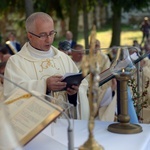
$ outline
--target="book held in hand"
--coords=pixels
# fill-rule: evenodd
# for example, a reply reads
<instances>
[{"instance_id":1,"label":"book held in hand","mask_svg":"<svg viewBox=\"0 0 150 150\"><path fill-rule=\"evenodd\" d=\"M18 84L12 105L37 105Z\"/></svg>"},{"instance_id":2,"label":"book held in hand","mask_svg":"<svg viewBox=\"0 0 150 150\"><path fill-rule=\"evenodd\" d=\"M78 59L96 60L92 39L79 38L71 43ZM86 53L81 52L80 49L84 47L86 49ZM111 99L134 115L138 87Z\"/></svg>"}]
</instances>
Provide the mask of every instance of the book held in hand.
<instances>
[{"instance_id":1,"label":"book held in hand","mask_svg":"<svg viewBox=\"0 0 150 150\"><path fill-rule=\"evenodd\" d=\"M65 90L68 88L71 88L73 84L74 85L80 85L81 82L84 78L82 75L81 71L80 73L67 73L63 76L62 81L62 82L66 82L67 84L66 88L62 89Z\"/></svg>"}]
</instances>

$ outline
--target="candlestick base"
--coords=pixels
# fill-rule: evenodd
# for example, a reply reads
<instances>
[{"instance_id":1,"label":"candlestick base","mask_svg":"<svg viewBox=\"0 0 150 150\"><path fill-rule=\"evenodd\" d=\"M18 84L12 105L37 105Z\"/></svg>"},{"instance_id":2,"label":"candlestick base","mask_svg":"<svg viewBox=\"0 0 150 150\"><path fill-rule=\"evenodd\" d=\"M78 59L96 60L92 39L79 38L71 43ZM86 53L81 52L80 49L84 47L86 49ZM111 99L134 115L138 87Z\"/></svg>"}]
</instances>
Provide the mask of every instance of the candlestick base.
<instances>
[{"instance_id":1,"label":"candlestick base","mask_svg":"<svg viewBox=\"0 0 150 150\"><path fill-rule=\"evenodd\" d=\"M108 131L115 133L125 134L129 134L138 133L142 132L142 127L140 125L127 123L115 123L108 126Z\"/></svg>"},{"instance_id":2,"label":"candlestick base","mask_svg":"<svg viewBox=\"0 0 150 150\"><path fill-rule=\"evenodd\" d=\"M96 142L94 138L93 139L93 135L92 137L90 136L88 140L80 147L79 146L79 150L104 150L104 148Z\"/></svg>"}]
</instances>

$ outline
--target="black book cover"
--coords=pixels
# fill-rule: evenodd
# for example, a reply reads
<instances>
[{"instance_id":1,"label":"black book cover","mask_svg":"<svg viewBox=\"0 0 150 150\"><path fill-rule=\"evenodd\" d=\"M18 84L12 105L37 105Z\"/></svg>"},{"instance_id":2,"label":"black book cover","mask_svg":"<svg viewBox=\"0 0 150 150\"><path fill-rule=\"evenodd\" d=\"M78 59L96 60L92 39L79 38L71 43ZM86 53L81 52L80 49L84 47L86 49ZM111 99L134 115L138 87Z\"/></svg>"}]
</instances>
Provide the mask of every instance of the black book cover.
<instances>
[{"instance_id":1,"label":"black book cover","mask_svg":"<svg viewBox=\"0 0 150 150\"><path fill-rule=\"evenodd\" d=\"M82 75L82 73L77 73L75 74L73 73L69 74L66 74L63 78L62 82L66 82L67 84L66 88L62 89L65 90L69 87L70 89L72 85L79 85L84 78Z\"/></svg>"}]
</instances>

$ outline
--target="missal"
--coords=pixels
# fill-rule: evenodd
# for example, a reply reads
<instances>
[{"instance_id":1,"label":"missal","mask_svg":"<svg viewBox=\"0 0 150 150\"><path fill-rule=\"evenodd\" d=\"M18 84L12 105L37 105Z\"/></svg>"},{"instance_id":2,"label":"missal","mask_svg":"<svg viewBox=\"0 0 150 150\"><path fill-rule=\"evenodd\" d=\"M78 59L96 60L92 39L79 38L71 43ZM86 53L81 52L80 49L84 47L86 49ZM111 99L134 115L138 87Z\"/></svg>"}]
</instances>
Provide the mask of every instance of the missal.
<instances>
[{"instance_id":1,"label":"missal","mask_svg":"<svg viewBox=\"0 0 150 150\"><path fill-rule=\"evenodd\" d=\"M45 100L44 98L41 99L31 95L31 94L26 92L22 90L19 90L11 96L4 102L6 105L8 109L9 114L9 118L11 122L16 135L19 141L22 145L25 145L31 140L39 133L48 125L53 122L56 118L60 116L63 110L62 108L55 104Z\"/></svg>"},{"instance_id":2,"label":"missal","mask_svg":"<svg viewBox=\"0 0 150 150\"><path fill-rule=\"evenodd\" d=\"M112 73L109 67L107 70L103 71L100 75L101 78L99 79L101 79L99 83L99 86L101 86L107 82L115 77ZM134 52L131 56L132 61L136 64L146 57L150 54L150 52L148 52L139 57L138 57Z\"/></svg>"},{"instance_id":3,"label":"missal","mask_svg":"<svg viewBox=\"0 0 150 150\"><path fill-rule=\"evenodd\" d=\"M80 85L81 82L84 78L82 75L81 71L80 73L67 73L63 76L62 81L63 82L67 82L67 86L62 90L66 90L69 86L70 89L72 85Z\"/></svg>"}]
</instances>

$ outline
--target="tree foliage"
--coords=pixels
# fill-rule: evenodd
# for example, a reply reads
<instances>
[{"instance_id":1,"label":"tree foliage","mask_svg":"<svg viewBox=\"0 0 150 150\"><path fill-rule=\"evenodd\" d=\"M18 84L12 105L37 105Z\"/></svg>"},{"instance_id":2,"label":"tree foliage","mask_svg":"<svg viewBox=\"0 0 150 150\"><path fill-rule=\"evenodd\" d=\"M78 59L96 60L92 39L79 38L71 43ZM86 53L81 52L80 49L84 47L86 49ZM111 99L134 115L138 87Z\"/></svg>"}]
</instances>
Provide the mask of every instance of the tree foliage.
<instances>
[{"instance_id":1,"label":"tree foliage","mask_svg":"<svg viewBox=\"0 0 150 150\"><path fill-rule=\"evenodd\" d=\"M127 1L121 0L101 0L104 1L102 2L106 4L110 3L111 4L112 12L113 12L112 19L112 37L110 47L114 45L120 45L120 41L121 29L121 16L123 11L126 12L130 11L130 10L134 9L143 10L141 9L149 6L150 6L150 4L149 0L125 0Z\"/></svg>"},{"instance_id":2,"label":"tree foliage","mask_svg":"<svg viewBox=\"0 0 150 150\"><path fill-rule=\"evenodd\" d=\"M106 4L110 3L116 7L114 8L120 8L118 7L125 9L123 10L127 12L134 8L139 9L137 10L142 10L140 9L148 7L150 3L149 0L125 0L127 1L121 0L102 0L102 2Z\"/></svg>"},{"instance_id":3,"label":"tree foliage","mask_svg":"<svg viewBox=\"0 0 150 150\"><path fill-rule=\"evenodd\" d=\"M24 16L24 19L32 13L32 12L41 11L45 12L49 14L53 17L58 18L65 22L66 18L69 18L69 23L68 30L72 31L74 36L74 40L77 40L78 36L78 17L81 11L82 14L83 12L84 30L85 45L88 45L88 29L89 31L88 23L88 19L87 15L89 11L94 11L97 4L102 4L107 6L107 4L111 4L112 12L113 12L112 21L112 31L113 29L112 36L112 40L111 45L118 45L120 44L121 24L121 15L123 11L130 11L130 10L135 8L139 10L140 10L144 7L150 6L149 5L149 0L125 0L127 1L121 0L1 0L0 11L0 19L1 17L0 23L2 24L10 22L9 18L7 17L11 14L14 13L21 18ZM22 26L24 21L23 19L17 19L19 20L15 20L18 24ZM1 26L1 31L3 27ZM29 5L26 4L28 3ZM30 4L32 3L33 5Z\"/></svg>"}]
</instances>

